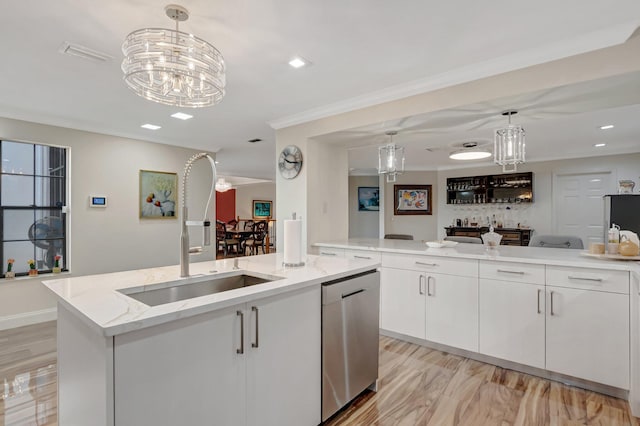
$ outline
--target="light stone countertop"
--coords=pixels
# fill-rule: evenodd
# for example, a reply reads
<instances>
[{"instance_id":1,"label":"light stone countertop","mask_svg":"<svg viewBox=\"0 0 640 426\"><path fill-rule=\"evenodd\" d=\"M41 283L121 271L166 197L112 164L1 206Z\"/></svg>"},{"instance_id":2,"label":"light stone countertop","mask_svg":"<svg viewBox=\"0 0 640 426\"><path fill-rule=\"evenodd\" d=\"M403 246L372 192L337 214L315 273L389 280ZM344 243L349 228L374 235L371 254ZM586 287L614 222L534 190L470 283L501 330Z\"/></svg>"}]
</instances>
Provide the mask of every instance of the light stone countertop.
<instances>
[{"instance_id":1,"label":"light stone countertop","mask_svg":"<svg viewBox=\"0 0 640 426\"><path fill-rule=\"evenodd\" d=\"M305 266L294 268L283 267L282 253L193 263L189 266L191 278L180 278L180 265L43 281L44 285L56 295L59 302L97 332L105 336L111 336L200 314L267 297L277 295L375 269L380 266L379 262L368 260L337 258L307 255ZM148 306L118 291L123 290L130 293L152 288L161 288L188 282L193 279L201 281L202 276L221 277L238 273L238 269L257 276L284 278L270 282L156 306Z\"/></svg>"},{"instance_id":2,"label":"light stone countertop","mask_svg":"<svg viewBox=\"0 0 640 426\"><path fill-rule=\"evenodd\" d=\"M636 261L603 259L585 256L585 250L500 245L495 250L488 250L481 244L460 243L452 248L428 248L424 242L412 240L391 240L368 238L356 238L352 239L314 243L315 247L327 247L413 255L422 255L499 261L564 266L632 271L640 275L640 262Z\"/></svg>"}]
</instances>

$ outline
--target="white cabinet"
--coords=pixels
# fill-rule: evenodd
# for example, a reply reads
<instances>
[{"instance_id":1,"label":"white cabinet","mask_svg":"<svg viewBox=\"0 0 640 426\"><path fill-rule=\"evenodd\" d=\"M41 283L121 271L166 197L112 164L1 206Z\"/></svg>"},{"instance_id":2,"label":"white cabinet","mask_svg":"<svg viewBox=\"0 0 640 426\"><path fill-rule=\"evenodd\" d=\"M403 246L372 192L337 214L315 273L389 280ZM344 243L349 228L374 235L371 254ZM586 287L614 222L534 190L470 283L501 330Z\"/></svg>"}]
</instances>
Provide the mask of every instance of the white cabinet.
<instances>
[{"instance_id":1,"label":"white cabinet","mask_svg":"<svg viewBox=\"0 0 640 426\"><path fill-rule=\"evenodd\" d=\"M381 268L380 309L380 328L394 332L418 338L425 339L425 314L426 304L425 300L426 288L426 281L424 275L420 272L389 268Z\"/></svg>"},{"instance_id":2,"label":"white cabinet","mask_svg":"<svg viewBox=\"0 0 640 426\"><path fill-rule=\"evenodd\" d=\"M478 351L478 285L477 278L441 274L425 273L426 279L426 340L476 352Z\"/></svg>"},{"instance_id":3,"label":"white cabinet","mask_svg":"<svg viewBox=\"0 0 640 426\"><path fill-rule=\"evenodd\" d=\"M540 368L545 368L545 290L544 285L481 278L479 285L479 353Z\"/></svg>"},{"instance_id":4,"label":"white cabinet","mask_svg":"<svg viewBox=\"0 0 640 426\"><path fill-rule=\"evenodd\" d=\"M312 425L320 424L321 380L321 304L319 287L299 292L265 299L116 336L114 342L114 365L116 426L143 424L205 424L238 425L281 424Z\"/></svg>"},{"instance_id":5,"label":"white cabinet","mask_svg":"<svg viewBox=\"0 0 640 426\"><path fill-rule=\"evenodd\" d=\"M562 287L547 286L547 303L546 340L547 346L546 369L624 389L629 389L629 295Z\"/></svg>"},{"instance_id":6,"label":"white cabinet","mask_svg":"<svg viewBox=\"0 0 640 426\"><path fill-rule=\"evenodd\" d=\"M402 256L384 253L382 257L383 266L381 276L381 304L380 325L381 329L464 349L474 351L478 351L478 306L477 261L421 256Z\"/></svg>"}]
</instances>

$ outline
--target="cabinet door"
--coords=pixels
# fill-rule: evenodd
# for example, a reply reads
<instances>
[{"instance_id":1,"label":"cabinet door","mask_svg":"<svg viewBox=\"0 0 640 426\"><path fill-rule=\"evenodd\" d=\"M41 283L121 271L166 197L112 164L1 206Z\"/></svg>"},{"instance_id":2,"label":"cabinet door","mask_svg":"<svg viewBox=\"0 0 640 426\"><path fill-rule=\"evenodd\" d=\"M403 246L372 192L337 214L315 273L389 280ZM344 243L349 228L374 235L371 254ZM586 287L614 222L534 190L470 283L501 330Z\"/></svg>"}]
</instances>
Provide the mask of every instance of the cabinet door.
<instances>
[{"instance_id":1,"label":"cabinet door","mask_svg":"<svg viewBox=\"0 0 640 426\"><path fill-rule=\"evenodd\" d=\"M296 293L273 297L247 304L247 312L249 316L249 332L247 338L247 426L269 425L286 425L315 426L321 422L321 290L319 286ZM231 423L215 422L215 424L235 424Z\"/></svg>"},{"instance_id":2,"label":"cabinet door","mask_svg":"<svg viewBox=\"0 0 640 426\"><path fill-rule=\"evenodd\" d=\"M380 317L380 328L418 338L425 339L425 315L426 275L419 272L388 268L381 268L381 285L380 302L381 306Z\"/></svg>"},{"instance_id":3,"label":"cabinet door","mask_svg":"<svg viewBox=\"0 0 640 426\"><path fill-rule=\"evenodd\" d=\"M116 336L114 340L115 425L202 425L209 424L232 425L244 425L246 421L245 392L245 356L236 352L240 345L240 318L237 314L237 307L196 316Z\"/></svg>"},{"instance_id":4,"label":"cabinet door","mask_svg":"<svg viewBox=\"0 0 640 426\"><path fill-rule=\"evenodd\" d=\"M548 298L548 305L546 325L546 369L553 371L624 389L629 389L629 295L594 291L547 286Z\"/></svg>"},{"instance_id":5,"label":"cabinet door","mask_svg":"<svg viewBox=\"0 0 640 426\"><path fill-rule=\"evenodd\" d=\"M478 278L436 274L427 274L426 321L426 339L435 342L471 351L478 352Z\"/></svg>"},{"instance_id":6,"label":"cabinet door","mask_svg":"<svg viewBox=\"0 0 640 426\"><path fill-rule=\"evenodd\" d=\"M488 279L480 279L479 300L479 353L539 368L545 368L545 305L544 286L532 284L507 281L500 281Z\"/></svg>"}]
</instances>

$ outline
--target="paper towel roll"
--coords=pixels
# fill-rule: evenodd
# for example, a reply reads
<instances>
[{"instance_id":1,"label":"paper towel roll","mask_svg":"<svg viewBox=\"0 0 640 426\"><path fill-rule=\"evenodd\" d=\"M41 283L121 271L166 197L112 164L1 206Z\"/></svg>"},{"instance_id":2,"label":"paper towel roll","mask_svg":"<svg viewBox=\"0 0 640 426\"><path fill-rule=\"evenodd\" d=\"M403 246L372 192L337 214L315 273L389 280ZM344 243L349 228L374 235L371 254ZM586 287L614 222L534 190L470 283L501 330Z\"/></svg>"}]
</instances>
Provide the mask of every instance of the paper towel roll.
<instances>
[{"instance_id":1,"label":"paper towel roll","mask_svg":"<svg viewBox=\"0 0 640 426\"><path fill-rule=\"evenodd\" d=\"M302 259L302 252L301 248L302 244L302 220L284 220L284 263L287 265L297 265L301 263Z\"/></svg>"}]
</instances>

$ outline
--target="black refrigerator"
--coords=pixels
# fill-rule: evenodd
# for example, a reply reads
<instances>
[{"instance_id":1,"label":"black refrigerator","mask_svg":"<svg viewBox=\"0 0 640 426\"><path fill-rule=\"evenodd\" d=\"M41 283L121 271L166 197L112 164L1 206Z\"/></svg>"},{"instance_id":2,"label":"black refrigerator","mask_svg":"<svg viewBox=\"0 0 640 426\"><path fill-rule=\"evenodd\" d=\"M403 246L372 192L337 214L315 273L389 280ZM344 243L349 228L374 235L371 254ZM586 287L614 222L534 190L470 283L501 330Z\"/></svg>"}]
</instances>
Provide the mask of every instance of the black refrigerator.
<instances>
[{"instance_id":1,"label":"black refrigerator","mask_svg":"<svg viewBox=\"0 0 640 426\"><path fill-rule=\"evenodd\" d=\"M619 226L621 230L630 230L640 235L640 193L636 194L628 194L606 195L603 197L604 201L604 207L605 229L604 241L607 241L607 231L614 223Z\"/></svg>"}]
</instances>

